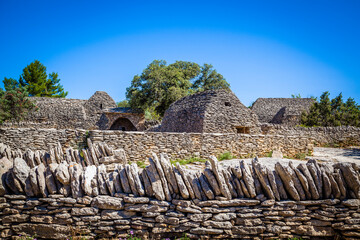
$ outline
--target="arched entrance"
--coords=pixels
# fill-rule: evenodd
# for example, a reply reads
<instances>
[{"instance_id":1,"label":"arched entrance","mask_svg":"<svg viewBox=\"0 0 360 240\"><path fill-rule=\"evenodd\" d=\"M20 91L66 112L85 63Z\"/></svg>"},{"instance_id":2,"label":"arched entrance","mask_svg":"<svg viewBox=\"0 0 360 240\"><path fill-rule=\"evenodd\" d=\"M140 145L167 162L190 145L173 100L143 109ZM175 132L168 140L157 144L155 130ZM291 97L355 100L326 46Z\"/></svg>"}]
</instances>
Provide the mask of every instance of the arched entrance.
<instances>
[{"instance_id":1,"label":"arched entrance","mask_svg":"<svg viewBox=\"0 0 360 240\"><path fill-rule=\"evenodd\" d=\"M136 127L132 124L130 120L126 118L118 118L112 125L110 128L110 130L114 130L131 131L137 131Z\"/></svg>"}]
</instances>

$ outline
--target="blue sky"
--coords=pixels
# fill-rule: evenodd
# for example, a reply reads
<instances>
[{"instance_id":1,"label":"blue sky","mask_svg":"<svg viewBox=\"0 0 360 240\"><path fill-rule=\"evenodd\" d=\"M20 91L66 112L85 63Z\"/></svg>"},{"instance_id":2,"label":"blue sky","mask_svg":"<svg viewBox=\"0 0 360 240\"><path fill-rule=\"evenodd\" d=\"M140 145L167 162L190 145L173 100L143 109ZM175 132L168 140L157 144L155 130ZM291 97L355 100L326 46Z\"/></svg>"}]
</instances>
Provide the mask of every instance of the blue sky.
<instances>
[{"instance_id":1,"label":"blue sky","mask_svg":"<svg viewBox=\"0 0 360 240\"><path fill-rule=\"evenodd\" d=\"M344 97L353 97L360 103L360 1L335 1L331 0L307 1L153 1L38 1L0 0L0 79L7 77L18 78L23 68L35 59L40 60L48 68L48 72L58 72L63 86L69 93L68 98L88 99L96 90L106 91L117 101L125 99L126 87L130 86L133 76L140 73L153 59L163 59L170 63L180 60L212 64L227 80L231 84L231 88L244 104L248 105L259 97L286 97L300 93L302 97L318 96L325 91L330 91L332 98L342 92Z\"/></svg>"}]
</instances>

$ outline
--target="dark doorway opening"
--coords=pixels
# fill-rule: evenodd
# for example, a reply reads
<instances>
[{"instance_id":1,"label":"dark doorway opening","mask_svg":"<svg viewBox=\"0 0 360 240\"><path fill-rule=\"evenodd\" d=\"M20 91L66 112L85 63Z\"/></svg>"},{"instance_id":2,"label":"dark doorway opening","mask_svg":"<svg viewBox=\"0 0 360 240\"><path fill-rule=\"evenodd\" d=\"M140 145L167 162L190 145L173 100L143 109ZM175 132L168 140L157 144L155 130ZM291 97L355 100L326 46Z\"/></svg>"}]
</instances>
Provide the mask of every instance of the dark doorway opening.
<instances>
[{"instance_id":1,"label":"dark doorway opening","mask_svg":"<svg viewBox=\"0 0 360 240\"><path fill-rule=\"evenodd\" d=\"M114 130L129 131L137 131L136 127L132 124L130 120L126 118L118 118L112 125L110 128L110 130Z\"/></svg>"},{"instance_id":2,"label":"dark doorway opening","mask_svg":"<svg viewBox=\"0 0 360 240\"><path fill-rule=\"evenodd\" d=\"M248 127L238 126L237 128L236 126L237 133L244 134L250 134L250 127Z\"/></svg>"}]
</instances>

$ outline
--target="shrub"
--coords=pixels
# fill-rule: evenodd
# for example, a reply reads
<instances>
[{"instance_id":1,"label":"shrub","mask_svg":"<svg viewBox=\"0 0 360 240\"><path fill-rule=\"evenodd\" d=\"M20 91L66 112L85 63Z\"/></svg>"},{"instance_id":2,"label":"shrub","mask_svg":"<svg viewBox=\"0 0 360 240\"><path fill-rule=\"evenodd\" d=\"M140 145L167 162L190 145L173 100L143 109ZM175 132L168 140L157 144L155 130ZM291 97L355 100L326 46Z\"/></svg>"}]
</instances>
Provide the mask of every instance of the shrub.
<instances>
[{"instance_id":1,"label":"shrub","mask_svg":"<svg viewBox=\"0 0 360 240\"><path fill-rule=\"evenodd\" d=\"M224 152L224 153L219 155L218 158L219 161L225 160L229 160L234 158L234 156L232 156L231 152Z\"/></svg>"}]
</instances>

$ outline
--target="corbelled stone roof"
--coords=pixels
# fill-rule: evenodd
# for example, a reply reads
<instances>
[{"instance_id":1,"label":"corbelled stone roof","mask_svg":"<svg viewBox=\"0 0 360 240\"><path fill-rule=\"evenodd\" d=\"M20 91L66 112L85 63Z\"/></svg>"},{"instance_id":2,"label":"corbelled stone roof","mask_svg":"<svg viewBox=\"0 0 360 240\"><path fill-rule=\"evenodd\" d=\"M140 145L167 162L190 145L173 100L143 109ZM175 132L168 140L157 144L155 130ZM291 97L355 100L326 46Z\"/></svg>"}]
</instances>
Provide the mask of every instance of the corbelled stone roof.
<instances>
[{"instance_id":1,"label":"corbelled stone roof","mask_svg":"<svg viewBox=\"0 0 360 240\"><path fill-rule=\"evenodd\" d=\"M294 122L292 124L298 123L302 112L308 110L314 102L314 100L310 98L258 98L254 103L251 108L254 113L256 113L261 123L276 123L280 124L283 123Z\"/></svg>"},{"instance_id":2,"label":"corbelled stone roof","mask_svg":"<svg viewBox=\"0 0 360 240\"><path fill-rule=\"evenodd\" d=\"M183 98L171 104L169 108L166 111L162 122L160 131L165 132L197 132L220 133L230 133L237 132L237 127L246 127L251 128L251 133L258 127L259 123L256 115L250 109L243 105L233 92L225 90L210 90L191 95Z\"/></svg>"}]
</instances>

